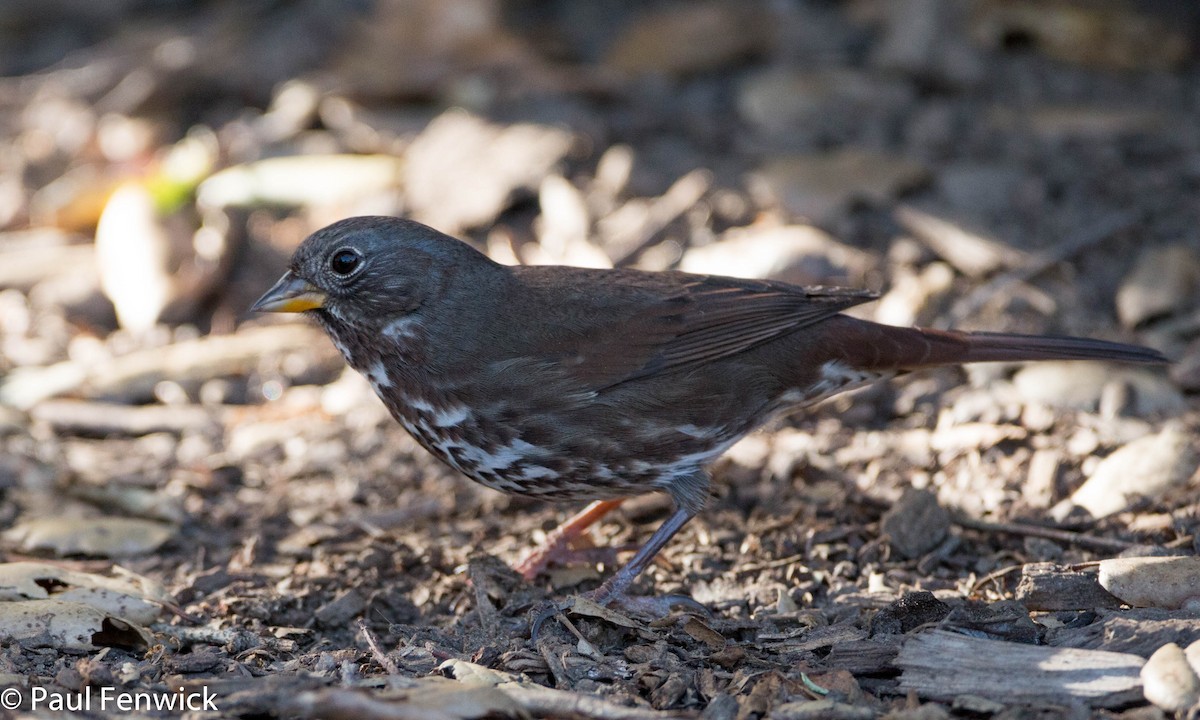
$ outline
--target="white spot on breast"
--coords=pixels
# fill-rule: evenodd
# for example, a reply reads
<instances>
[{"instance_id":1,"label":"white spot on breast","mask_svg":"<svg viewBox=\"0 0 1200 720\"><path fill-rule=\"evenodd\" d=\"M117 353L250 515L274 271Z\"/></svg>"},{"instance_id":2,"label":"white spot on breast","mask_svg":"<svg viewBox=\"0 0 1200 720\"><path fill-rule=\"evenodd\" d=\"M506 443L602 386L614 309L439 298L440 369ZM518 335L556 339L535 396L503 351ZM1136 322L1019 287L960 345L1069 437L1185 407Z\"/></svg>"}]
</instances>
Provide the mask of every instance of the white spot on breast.
<instances>
[{"instance_id":1,"label":"white spot on breast","mask_svg":"<svg viewBox=\"0 0 1200 720\"><path fill-rule=\"evenodd\" d=\"M435 411L435 407L433 405L421 398L413 397L405 397L405 403L414 410L420 413L431 413Z\"/></svg>"},{"instance_id":2,"label":"white spot on breast","mask_svg":"<svg viewBox=\"0 0 1200 720\"><path fill-rule=\"evenodd\" d=\"M474 464L474 469L478 472L498 472L506 469L519 462L535 459L541 454L540 449L524 441L514 440L511 444L490 449L475 446L454 444L461 450L460 454L464 461Z\"/></svg>"},{"instance_id":3,"label":"white spot on breast","mask_svg":"<svg viewBox=\"0 0 1200 720\"><path fill-rule=\"evenodd\" d=\"M688 436L700 439L711 439L714 435L714 428L702 428L692 424L685 424L677 427L676 430L681 433Z\"/></svg>"},{"instance_id":4,"label":"white spot on breast","mask_svg":"<svg viewBox=\"0 0 1200 720\"><path fill-rule=\"evenodd\" d=\"M469 417L470 413L469 409L465 405L460 405L443 410L434 413L432 419L433 425L437 427L442 428L457 426Z\"/></svg>"},{"instance_id":5,"label":"white spot on breast","mask_svg":"<svg viewBox=\"0 0 1200 720\"><path fill-rule=\"evenodd\" d=\"M381 388L387 388L393 385L388 375L386 368L382 362L376 362L366 373L368 379L377 390Z\"/></svg>"},{"instance_id":6,"label":"white spot on breast","mask_svg":"<svg viewBox=\"0 0 1200 720\"><path fill-rule=\"evenodd\" d=\"M557 476L556 472L543 466L537 465L529 465L524 468L521 474L522 479L526 480L530 480L546 478L551 478Z\"/></svg>"}]
</instances>

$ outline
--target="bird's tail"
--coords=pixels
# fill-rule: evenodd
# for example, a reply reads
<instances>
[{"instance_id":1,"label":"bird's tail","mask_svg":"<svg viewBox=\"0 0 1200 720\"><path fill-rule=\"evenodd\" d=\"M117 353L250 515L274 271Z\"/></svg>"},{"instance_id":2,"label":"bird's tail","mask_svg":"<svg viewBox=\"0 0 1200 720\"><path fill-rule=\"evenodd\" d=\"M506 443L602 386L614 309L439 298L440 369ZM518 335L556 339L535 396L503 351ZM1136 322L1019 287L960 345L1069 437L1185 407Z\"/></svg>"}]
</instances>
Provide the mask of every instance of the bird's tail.
<instances>
[{"instance_id":1,"label":"bird's tail","mask_svg":"<svg viewBox=\"0 0 1200 720\"><path fill-rule=\"evenodd\" d=\"M1170 361L1157 350L1140 346L1086 338L1028 335L1004 333L947 331L929 329L896 327L840 316L829 327L836 358L856 368L876 370L905 370L967 363L1002 361L1007 362L1053 360L1092 360L1127 363L1164 364Z\"/></svg>"}]
</instances>

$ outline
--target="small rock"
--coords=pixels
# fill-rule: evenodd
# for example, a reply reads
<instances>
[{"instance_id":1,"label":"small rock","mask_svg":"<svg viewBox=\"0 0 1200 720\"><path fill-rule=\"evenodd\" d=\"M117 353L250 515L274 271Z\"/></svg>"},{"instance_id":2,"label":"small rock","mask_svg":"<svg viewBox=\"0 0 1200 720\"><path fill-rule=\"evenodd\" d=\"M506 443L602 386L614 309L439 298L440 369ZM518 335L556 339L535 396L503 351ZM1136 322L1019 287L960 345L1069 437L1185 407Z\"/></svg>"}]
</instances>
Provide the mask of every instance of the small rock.
<instances>
[{"instance_id":1,"label":"small rock","mask_svg":"<svg viewBox=\"0 0 1200 720\"><path fill-rule=\"evenodd\" d=\"M1057 487L1057 480L1062 459L1060 450L1055 449L1036 450L1030 460L1028 473L1025 481L1021 487L1022 497L1031 507L1040 508L1046 508L1050 507L1056 495Z\"/></svg>"},{"instance_id":2,"label":"small rock","mask_svg":"<svg viewBox=\"0 0 1200 720\"><path fill-rule=\"evenodd\" d=\"M1127 604L1136 607L1156 607L1168 609L1178 609L1200 603L1200 557L1192 556L1172 557L1133 557L1104 559L1099 564L1099 583L1109 592Z\"/></svg>"},{"instance_id":3,"label":"small rock","mask_svg":"<svg viewBox=\"0 0 1200 720\"><path fill-rule=\"evenodd\" d=\"M936 547L945 538L950 522L949 513L939 505L935 494L927 490L911 489L905 493L897 504L885 513L881 521L881 529L898 552L908 558L917 558Z\"/></svg>"},{"instance_id":4,"label":"small rock","mask_svg":"<svg viewBox=\"0 0 1200 720\"><path fill-rule=\"evenodd\" d=\"M1185 651L1185 656L1190 666L1194 673L1200 676L1200 640L1196 640L1189 644Z\"/></svg>"},{"instance_id":5,"label":"small rock","mask_svg":"<svg viewBox=\"0 0 1200 720\"><path fill-rule=\"evenodd\" d=\"M1189 665L1182 649L1173 642L1161 647L1153 653L1141 670L1140 674L1146 699L1158 707L1169 712L1181 712L1200 702L1200 680Z\"/></svg>"},{"instance_id":6,"label":"small rock","mask_svg":"<svg viewBox=\"0 0 1200 720\"><path fill-rule=\"evenodd\" d=\"M1103 460L1085 483L1072 494L1069 503L1087 510L1093 517L1100 518L1122 510L1139 497L1157 498L1169 489L1187 481L1196 470L1198 461L1195 439L1180 423L1172 422L1166 425L1160 433L1140 438L1123 446ZM1057 508L1053 514L1057 517L1069 511L1065 505Z\"/></svg>"},{"instance_id":7,"label":"small rock","mask_svg":"<svg viewBox=\"0 0 1200 720\"><path fill-rule=\"evenodd\" d=\"M986 422L972 422L956 424L940 421L931 438L930 443L932 449L940 453L957 454L973 450L981 451L1008 441L1024 440L1029 434L1025 429L1017 425ZM943 415L943 420L948 416Z\"/></svg>"},{"instance_id":8,"label":"small rock","mask_svg":"<svg viewBox=\"0 0 1200 720\"><path fill-rule=\"evenodd\" d=\"M736 720L739 714L739 706L736 698L726 693L720 693L710 699L708 704L700 714L700 720Z\"/></svg>"},{"instance_id":9,"label":"small rock","mask_svg":"<svg viewBox=\"0 0 1200 720\"><path fill-rule=\"evenodd\" d=\"M1153 319L1190 306L1189 298L1200 281L1200 259L1195 251L1188 247L1178 245L1148 249L1141 254L1132 270L1125 278L1116 296L1116 302L1118 317L1124 326L1131 328Z\"/></svg>"}]
</instances>

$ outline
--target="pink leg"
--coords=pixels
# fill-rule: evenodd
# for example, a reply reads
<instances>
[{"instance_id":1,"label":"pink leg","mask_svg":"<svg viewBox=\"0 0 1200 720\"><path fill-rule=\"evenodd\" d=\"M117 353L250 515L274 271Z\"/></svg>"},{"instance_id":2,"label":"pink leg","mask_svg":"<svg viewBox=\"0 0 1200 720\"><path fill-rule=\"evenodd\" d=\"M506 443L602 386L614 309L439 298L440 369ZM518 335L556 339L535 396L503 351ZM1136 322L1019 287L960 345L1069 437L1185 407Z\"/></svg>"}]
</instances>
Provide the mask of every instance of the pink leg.
<instances>
[{"instance_id":1,"label":"pink leg","mask_svg":"<svg viewBox=\"0 0 1200 720\"><path fill-rule=\"evenodd\" d=\"M527 580L533 580L550 562L557 562L570 557L570 544L576 539L589 527L620 505L624 499L595 501L578 513L561 524L548 535L544 543L528 552L517 562L513 569Z\"/></svg>"}]
</instances>

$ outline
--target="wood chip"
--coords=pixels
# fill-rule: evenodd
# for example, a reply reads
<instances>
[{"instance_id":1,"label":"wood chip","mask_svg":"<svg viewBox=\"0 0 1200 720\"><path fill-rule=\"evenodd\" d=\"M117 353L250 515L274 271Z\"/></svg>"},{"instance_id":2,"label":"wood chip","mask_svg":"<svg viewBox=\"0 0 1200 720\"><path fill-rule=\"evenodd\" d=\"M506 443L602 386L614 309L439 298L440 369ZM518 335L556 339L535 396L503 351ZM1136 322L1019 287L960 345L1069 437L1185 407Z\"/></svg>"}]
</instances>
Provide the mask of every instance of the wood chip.
<instances>
[{"instance_id":1,"label":"wood chip","mask_svg":"<svg viewBox=\"0 0 1200 720\"><path fill-rule=\"evenodd\" d=\"M1120 706L1141 698L1140 671L1144 663L1142 657L1113 652L1056 648L974 638L943 631L930 631L911 637L904 645L894 663L903 670L899 688L929 699L951 701L958 695L971 694L1006 702L1071 704L1079 700L1100 707Z\"/></svg>"},{"instance_id":2,"label":"wood chip","mask_svg":"<svg viewBox=\"0 0 1200 720\"><path fill-rule=\"evenodd\" d=\"M1102 587L1095 572L1086 572L1076 568L1047 563L1030 563L1023 566L1021 577L1015 592L1015 599L1032 611L1053 611L1120 607L1120 601Z\"/></svg>"}]
</instances>

